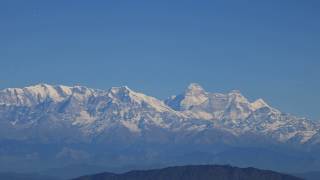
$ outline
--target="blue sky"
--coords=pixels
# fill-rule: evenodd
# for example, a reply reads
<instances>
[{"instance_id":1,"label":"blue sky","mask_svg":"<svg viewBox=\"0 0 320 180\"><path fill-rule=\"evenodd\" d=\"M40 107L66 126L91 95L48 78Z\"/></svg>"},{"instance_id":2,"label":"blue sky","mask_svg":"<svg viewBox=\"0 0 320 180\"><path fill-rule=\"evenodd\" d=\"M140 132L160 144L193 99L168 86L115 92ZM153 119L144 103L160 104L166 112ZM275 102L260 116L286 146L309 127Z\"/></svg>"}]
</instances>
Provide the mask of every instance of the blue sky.
<instances>
[{"instance_id":1,"label":"blue sky","mask_svg":"<svg viewBox=\"0 0 320 180\"><path fill-rule=\"evenodd\" d=\"M234 89L238 89L251 100L261 97L274 106L285 112L320 120L319 104L320 100L320 5L317 1L285 0L253 1L239 0L215 1L95 1L71 0L65 1L1 0L0 7L0 88L25 86L42 82L51 84L82 85L104 89L113 86L127 85L133 89L161 98L182 92L190 82L197 82L209 91L224 92Z\"/></svg>"}]
</instances>

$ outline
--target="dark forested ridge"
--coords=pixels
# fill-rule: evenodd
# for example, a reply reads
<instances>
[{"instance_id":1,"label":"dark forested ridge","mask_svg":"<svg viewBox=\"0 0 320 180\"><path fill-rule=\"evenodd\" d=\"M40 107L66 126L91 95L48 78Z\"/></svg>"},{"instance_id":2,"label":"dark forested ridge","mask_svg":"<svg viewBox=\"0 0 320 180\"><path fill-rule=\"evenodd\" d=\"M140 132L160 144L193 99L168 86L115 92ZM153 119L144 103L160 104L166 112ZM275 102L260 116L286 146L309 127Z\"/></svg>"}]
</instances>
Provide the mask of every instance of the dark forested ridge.
<instances>
[{"instance_id":1,"label":"dark forested ridge","mask_svg":"<svg viewBox=\"0 0 320 180\"><path fill-rule=\"evenodd\" d=\"M136 171L131 171L123 174L105 173L98 174L85 176L74 179L75 180L303 180L301 178L266 170L261 170L253 168L240 168L228 166L199 165L201 166L186 166L172 167L161 169L148 170Z\"/></svg>"}]
</instances>

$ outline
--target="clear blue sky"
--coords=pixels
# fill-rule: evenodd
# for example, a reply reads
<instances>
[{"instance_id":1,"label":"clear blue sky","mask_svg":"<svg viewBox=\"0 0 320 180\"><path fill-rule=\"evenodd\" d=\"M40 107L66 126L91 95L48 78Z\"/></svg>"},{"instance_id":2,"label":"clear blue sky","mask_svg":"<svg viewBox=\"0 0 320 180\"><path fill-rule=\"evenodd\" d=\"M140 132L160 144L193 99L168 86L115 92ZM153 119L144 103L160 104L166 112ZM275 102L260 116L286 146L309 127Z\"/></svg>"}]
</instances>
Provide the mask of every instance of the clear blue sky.
<instances>
[{"instance_id":1,"label":"clear blue sky","mask_svg":"<svg viewBox=\"0 0 320 180\"><path fill-rule=\"evenodd\" d=\"M127 85L133 89L161 98L181 92L191 82L198 82L210 91L225 92L234 89L238 89L251 100L261 97L281 111L320 120L320 4L315 0L277 0L257 1L251 0L185 1L118 1L58 0L50 1L0 0L0 88L25 86L42 82L53 84L61 84L72 85L77 84L104 89L112 86Z\"/></svg>"}]
</instances>

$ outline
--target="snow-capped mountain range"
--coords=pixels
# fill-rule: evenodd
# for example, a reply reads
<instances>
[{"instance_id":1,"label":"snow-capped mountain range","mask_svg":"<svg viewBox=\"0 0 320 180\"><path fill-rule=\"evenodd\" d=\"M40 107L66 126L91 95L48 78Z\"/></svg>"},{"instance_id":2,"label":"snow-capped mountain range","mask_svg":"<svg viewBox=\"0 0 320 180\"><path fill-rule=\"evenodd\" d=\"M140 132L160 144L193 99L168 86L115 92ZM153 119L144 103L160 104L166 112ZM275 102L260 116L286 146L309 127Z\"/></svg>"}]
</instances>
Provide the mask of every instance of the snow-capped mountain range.
<instances>
[{"instance_id":1,"label":"snow-capped mountain range","mask_svg":"<svg viewBox=\"0 0 320 180\"><path fill-rule=\"evenodd\" d=\"M114 87L108 90L100 90L79 86L70 87L61 85L55 86L43 84L22 88L9 88L0 91L0 114L1 124L7 128L21 131L37 128L69 127L78 130L82 137L92 139L102 134L111 132L115 128L124 128L138 136L149 130L160 129L173 132L188 132L199 133L213 129L217 129L236 137L248 134L260 136L278 142L300 144L315 144L320 143L320 123L282 113L278 110L270 106L262 98L250 103L240 92L235 90L226 94L206 92L200 85L192 83L182 94L170 97L164 101L134 91L125 86L121 87ZM0 133L8 138L17 136L12 133ZM45 124L50 127L41 127L40 124ZM23 138L28 138L25 134Z\"/></svg>"},{"instance_id":2,"label":"snow-capped mountain range","mask_svg":"<svg viewBox=\"0 0 320 180\"><path fill-rule=\"evenodd\" d=\"M193 83L181 94L162 100L134 91L125 86L101 90L78 86L71 87L59 85L40 84L23 88L8 88L0 91L0 168L4 171L25 171L37 169L46 169L78 164L88 164L101 167L112 167L116 168L134 166L152 167L156 164L161 166L204 163L208 164L229 164L241 166L250 166L285 171L315 170L320 168L320 159L317 155L320 151L320 123L286 114L270 106L262 99L251 102L238 91L234 91L224 94L207 92L199 85Z\"/></svg>"}]
</instances>

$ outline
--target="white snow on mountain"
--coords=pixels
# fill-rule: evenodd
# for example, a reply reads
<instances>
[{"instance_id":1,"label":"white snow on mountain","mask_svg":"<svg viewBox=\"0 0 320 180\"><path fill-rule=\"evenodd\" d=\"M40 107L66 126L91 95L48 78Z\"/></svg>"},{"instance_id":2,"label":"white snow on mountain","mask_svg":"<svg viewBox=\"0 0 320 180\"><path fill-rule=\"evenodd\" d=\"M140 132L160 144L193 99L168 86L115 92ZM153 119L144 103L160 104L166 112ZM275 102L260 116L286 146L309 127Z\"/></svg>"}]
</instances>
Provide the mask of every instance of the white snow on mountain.
<instances>
[{"instance_id":1,"label":"white snow on mountain","mask_svg":"<svg viewBox=\"0 0 320 180\"><path fill-rule=\"evenodd\" d=\"M144 103L150 106L156 110L160 112L172 111L171 110L171 108L170 108L161 101L153 97L147 96L141 93L135 92L130 89L126 86L122 87L115 87L111 88L110 92L110 97L119 97L114 99L120 101L127 96L131 99L135 101L137 103L141 105Z\"/></svg>"},{"instance_id":2,"label":"white snow on mountain","mask_svg":"<svg viewBox=\"0 0 320 180\"><path fill-rule=\"evenodd\" d=\"M251 103L252 110L254 110L254 111L261 108L265 107L269 107L269 106L264 100L260 98L261 99L256 100L255 102Z\"/></svg>"},{"instance_id":3,"label":"white snow on mountain","mask_svg":"<svg viewBox=\"0 0 320 180\"><path fill-rule=\"evenodd\" d=\"M176 95L164 101L155 98L132 90L125 86L121 87L114 87L108 90L98 90L80 86L69 87L60 85L56 86L45 84L40 84L23 88L9 88L0 91L0 122L3 124L10 124L8 128L22 130L30 128L47 128L52 129L61 127L77 129L85 136L95 137L105 133L112 133L113 130L123 128L134 134L143 134L149 131L160 130L165 130L165 132L191 132L198 133L213 130L220 130L234 135L240 138L249 133L268 138L280 142L299 144L310 143L320 143L319 131L320 127L319 123L285 114L267 104L264 100L261 99L251 102L238 91L235 90L225 94L206 92L200 85L193 83L181 94Z\"/></svg>"},{"instance_id":4,"label":"white snow on mountain","mask_svg":"<svg viewBox=\"0 0 320 180\"><path fill-rule=\"evenodd\" d=\"M200 105L205 102L208 98L205 91L204 90L200 85L193 83L191 84L190 84L186 91L184 95L184 99L181 102L181 109L187 110L193 107L193 106L197 106Z\"/></svg>"},{"instance_id":5,"label":"white snow on mountain","mask_svg":"<svg viewBox=\"0 0 320 180\"><path fill-rule=\"evenodd\" d=\"M65 86L53 86L46 84L38 84L38 85L26 87L24 88L10 88L0 91L0 104L12 105L23 106L31 106L35 104L40 103L46 100L50 100L56 102L62 101L63 100L67 97L71 95L76 87L73 88Z\"/></svg>"}]
</instances>

